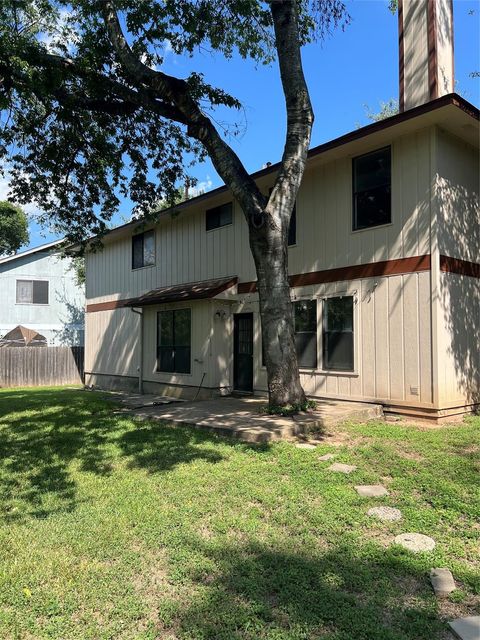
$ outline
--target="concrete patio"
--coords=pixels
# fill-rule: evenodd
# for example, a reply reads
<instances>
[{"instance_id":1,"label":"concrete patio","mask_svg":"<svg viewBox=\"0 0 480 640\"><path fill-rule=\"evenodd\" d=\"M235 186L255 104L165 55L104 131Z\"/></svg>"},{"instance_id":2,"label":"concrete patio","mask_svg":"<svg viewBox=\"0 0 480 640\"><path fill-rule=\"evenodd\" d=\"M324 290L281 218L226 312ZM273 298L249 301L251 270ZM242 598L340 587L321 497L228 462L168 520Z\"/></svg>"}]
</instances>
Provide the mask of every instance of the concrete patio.
<instances>
[{"instance_id":1,"label":"concrete patio","mask_svg":"<svg viewBox=\"0 0 480 640\"><path fill-rule=\"evenodd\" d=\"M177 424L188 425L251 442L265 442L295 438L316 430L321 430L347 420L362 421L382 417L383 413L381 405L365 403L330 400L320 400L315 411L302 413L292 417L273 416L262 414L261 410L266 404L265 398L253 397L227 397L198 401L178 402L164 396L129 394L130 395L112 394L125 406L123 410L142 419L167 421Z\"/></svg>"}]
</instances>

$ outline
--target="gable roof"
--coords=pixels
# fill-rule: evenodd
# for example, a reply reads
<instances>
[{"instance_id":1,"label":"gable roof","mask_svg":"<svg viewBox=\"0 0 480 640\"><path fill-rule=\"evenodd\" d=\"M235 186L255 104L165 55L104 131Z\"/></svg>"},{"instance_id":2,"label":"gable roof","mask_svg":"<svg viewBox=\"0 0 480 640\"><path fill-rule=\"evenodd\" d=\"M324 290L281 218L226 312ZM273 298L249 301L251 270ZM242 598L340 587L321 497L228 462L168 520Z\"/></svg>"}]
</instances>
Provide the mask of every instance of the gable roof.
<instances>
[{"instance_id":1,"label":"gable roof","mask_svg":"<svg viewBox=\"0 0 480 640\"><path fill-rule=\"evenodd\" d=\"M46 346L47 342L46 338L35 330L19 325L0 338L0 347L15 346Z\"/></svg>"},{"instance_id":2,"label":"gable roof","mask_svg":"<svg viewBox=\"0 0 480 640\"><path fill-rule=\"evenodd\" d=\"M0 258L0 265L13 261L20 258L49 250L50 248L58 246L65 241L61 239L59 240L44 244L34 248L18 253L8 256Z\"/></svg>"}]
</instances>

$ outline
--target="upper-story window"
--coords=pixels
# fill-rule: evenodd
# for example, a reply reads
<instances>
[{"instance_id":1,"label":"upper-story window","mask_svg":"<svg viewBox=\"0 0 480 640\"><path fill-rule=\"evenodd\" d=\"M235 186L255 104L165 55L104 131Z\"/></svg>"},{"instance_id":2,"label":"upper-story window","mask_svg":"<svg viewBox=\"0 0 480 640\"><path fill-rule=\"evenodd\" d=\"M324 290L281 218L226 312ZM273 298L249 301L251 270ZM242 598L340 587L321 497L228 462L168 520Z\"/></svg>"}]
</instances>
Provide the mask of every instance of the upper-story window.
<instances>
[{"instance_id":1,"label":"upper-story window","mask_svg":"<svg viewBox=\"0 0 480 640\"><path fill-rule=\"evenodd\" d=\"M232 223L233 213L233 209L232 202L229 202L222 205L206 210L206 231L208 231L224 226L228 225Z\"/></svg>"},{"instance_id":2,"label":"upper-story window","mask_svg":"<svg viewBox=\"0 0 480 640\"><path fill-rule=\"evenodd\" d=\"M358 157L353 159L353 230L359 230L391 223L391 148L387 147Z\"/></svg>"},{"instance_id":3,"label":"upper-story window","mask_svg":"<svg viewBox=\"0 0 480 640\"><path fill-rule=\"evenodd\" d=\"M132 236L132 269L136 269L148 266L151 266L155 264L155 235L153 230L151 230Z\"/></svg>"},{"instance_id":4,"label":"upper-story window","mask_svg":"<svg viewBox=\"0 0 480 640\"><path fill-rule=\"evenodd\" d=\"M30 304L49 305L49 285L48 281L26 280L16 280L16 304Z\"/></svg>"}]
</instances>

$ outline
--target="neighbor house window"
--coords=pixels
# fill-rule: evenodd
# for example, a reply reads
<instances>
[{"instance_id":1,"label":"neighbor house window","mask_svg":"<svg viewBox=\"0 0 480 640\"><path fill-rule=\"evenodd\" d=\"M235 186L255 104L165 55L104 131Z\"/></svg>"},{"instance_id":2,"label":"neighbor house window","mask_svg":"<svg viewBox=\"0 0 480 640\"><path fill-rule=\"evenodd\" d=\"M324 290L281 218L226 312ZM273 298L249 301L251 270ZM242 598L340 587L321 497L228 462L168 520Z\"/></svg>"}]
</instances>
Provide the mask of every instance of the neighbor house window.
<instances>
[{"instance_id":1,"label":"neighbor house window","mask_svg":"<svg viewBox=\"0 0 480 640\"><path fill-rule=\"evenodd\" d=\"M391 148L387 147L358 157L353 159L353 230L359 230L386 224L391 222Z\"/></svg>"},{"instance_id":2,"label":"neighbor house window","mask_svg":"<svg viewBox=\"0 0 480 640\"><path fill-rule=\"evenodd\" d=\"M155 264L155 235L153 230L152 230L132 236L132 268L136 269L148 266L151 266Z\"/></svg>"},{"instance_id":3,"label":"neighbor house window","mask_svg":"<svg viewBox=\"0 0 480 640\"><path fill-rule=\"evenodd\" d=\"M179 309L159 312L157 316L157 370L162 372L179 373L190 373L191 369L191 309Z\"/></svg>"},{"instance_id":4,"label":"neighbor house window","mask_svg":"<svg viewBox=\"0 0 480 640\"><path fill-rule=\"evenodd\" d=\"M19 304L33 304L48 305L49 301L49 285L48 281L24 280L16 280L16 302Z\"/></svg>"},{"instance_id":5,"label":"neighbor house window","mask_svg":"<svg viewBox=\"0 0 480 640\"><path fill-rule=\"evenodd\" d=\"M222 205L206 210L206 230L208 231L224 226L231 224L232 222L233 209L232 202L229 202Z\"/></svg>"},{"instance_id":6,"label":"neighbor house window","mask_svg":"<svg viewBox=\"0 0 480 640\"><path fill-rule=\"evenodd\" d=\"M353 296L345 296L340 297L329 298L324 301L323 322L323 368L327 370L354 371L354 339Z\"/></svg>"},{"instance_id":7,"label":"neighbor house window","mask_svg":"<svg viewBox=\"0 0 480 640\"><path fill-rule=\"evenodd\" d=\"M299 367L306 368L317 368L317 304L316 300L306 300L304 301L297 301L293 303L295 335L295 342Z\"/></svg>"}]
</instances>

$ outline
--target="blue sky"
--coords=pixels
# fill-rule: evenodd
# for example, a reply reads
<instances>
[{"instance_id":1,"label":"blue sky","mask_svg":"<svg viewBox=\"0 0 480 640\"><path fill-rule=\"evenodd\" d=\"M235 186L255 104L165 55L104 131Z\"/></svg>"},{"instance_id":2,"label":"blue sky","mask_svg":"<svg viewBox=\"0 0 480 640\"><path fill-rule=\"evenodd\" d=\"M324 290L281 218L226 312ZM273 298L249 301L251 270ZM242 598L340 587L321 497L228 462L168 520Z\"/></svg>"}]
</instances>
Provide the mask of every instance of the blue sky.
<instances>
[{"instance_id":1,"label":"blue sky","mask_svg":"<svg viewBox=\"0 0 480 640\"><path fill-rule=\"evenodd\" d=\"M379 110L379 102L398 97L398 50L397 17L387 10L388 0L353 0L346 2L353 21L344 31L337 30L324 42L306 47L303 52L304 69L316 117L312 139L313 147L368 123L365 104L373 111ZM249 171L259 170L266 161L274 162L281 158L285 128L285 111L277 66L259 67L240 59L225 60L203 52L190 60L168 54L165 63L165 71L183 77L193 70L202 71L209 83L221 87L241 100L245 112L229 114L230 123L237 121L242 125L242 135L230 141ZM455 58L456 91L473 104L480 107L480 79L469 78L470 71L480 69L480 0L454 0ZM193 173L198 179L201 187L207 190L217 187L222 183L209 161L195 167ZM36 246L56 238L32 221L30 232L30 246ZM125 200L113 223L120 224L129 217L131 204Z\"/></svg>"}]
</instances>

